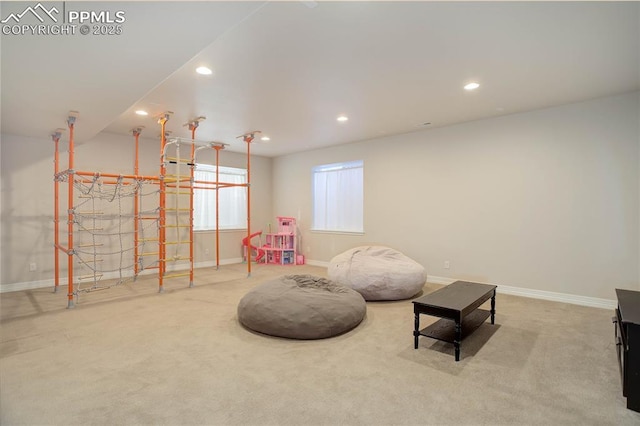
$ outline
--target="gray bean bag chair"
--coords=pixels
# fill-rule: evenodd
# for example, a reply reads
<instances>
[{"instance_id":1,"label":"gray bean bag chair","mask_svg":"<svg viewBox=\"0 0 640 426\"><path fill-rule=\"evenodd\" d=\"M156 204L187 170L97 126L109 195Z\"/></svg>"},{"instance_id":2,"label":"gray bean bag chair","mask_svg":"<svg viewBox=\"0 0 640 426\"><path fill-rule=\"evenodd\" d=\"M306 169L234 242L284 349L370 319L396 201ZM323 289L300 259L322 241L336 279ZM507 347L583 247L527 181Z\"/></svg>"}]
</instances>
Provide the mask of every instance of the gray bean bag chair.
<instances>
[{"instance_id":1,"label":"gray bean bag chair","mask_svg":"<svg viewBox=\"0 0 640 426\"><path fill-rule=\"evenodd\" d=\"M359 293L347 287L338 285L327 279L308 275L287 275L264 283L249 291L239 302L237 312L240 323L251 330L274 336L296 339L321 339L341 334L357 326L364 318L366 311L366 302Z\"/></svg>"},{"instance_id":2,"label":"gray bean bag chair","mask_svg":"<svg viewBox=\"0 0 640 426\"><path fill-rule=\"evenodd\" d=\"M347 286L357 291L368 301L381 300L398 300L410 298L420 292L426 281L426 276L424 267L398 251L384 246L361 246L346 251L334 257L330 262L328 269L329 278L339 284Z\"/></svg>"}]
</instances>

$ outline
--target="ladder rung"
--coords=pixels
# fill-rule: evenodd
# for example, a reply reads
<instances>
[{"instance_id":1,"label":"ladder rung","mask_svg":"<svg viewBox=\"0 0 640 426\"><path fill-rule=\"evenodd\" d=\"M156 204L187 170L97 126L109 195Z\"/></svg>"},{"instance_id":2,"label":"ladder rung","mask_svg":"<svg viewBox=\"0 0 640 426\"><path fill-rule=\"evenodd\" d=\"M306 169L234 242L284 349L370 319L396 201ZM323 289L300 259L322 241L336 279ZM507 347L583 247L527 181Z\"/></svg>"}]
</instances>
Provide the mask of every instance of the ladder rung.
<instances>
[{"instance_id":1,"label":"ladder rung","mask_svg":"<svg viewBox=\"0 0 640 426\"><path fill-rule=\"evenodd\" d=\"M176 256L175 257L166 259L164 259L165 262L184 261L188 261L192 260L188 257Z\"/></svg>"},{"instance_id":2,"label":"ladder rung","mask_svg":"<svg viewBox=\"0 0 640 426\"><path fill-rule=\"evenodd\" d=\"M190 184L191 178L189 177L184 177L182 178L165 178L164 181L166 183L172 183L189 182Z\"/></svg>"},{"instance_id":3,"label":"ladder rung","mask_svg":"<svg viewBox=\"0 0 640 426\"><path fill-rule=\"evenodd\" d=\"M82 248L87 247L97 247L105 245L102 243L95 244L91 243L87 243L85 244L80 244L76 247Z\"/></svg>"},{"instance_id":4,"label":"ladder rung","mask_svg":"<svg viewBox=\"0 0 640 426\"><path fill-rule=\"evenodd\" d=\"M159 252L147 252L143 253L140 253L139 256L155 256L159 255Z\"/></svg>"},{"instance_id":5,"label":"ladder rung","mask_svg":"<svg viewBox=\"0 0 640 426\"><path fill-rule=\"evenodd\" d=\"M143 220L158 220L158 217L155 217L151 216L149 217L141 217L138 219Z\"/></svg>"},{"instance_id":6,"label":"ladder rung","mask_svg":"<svg viewBox=\"0 0 640 426\"><path fill-rule=\"evenodd\" d=\"M182 175L170 174L166 174L165 177L174 178L186 178L190 179L192 177L189 175Z\"/></svg>"},{"instance_id":7,"label":"ladder rung","mask_svg":"<svg viewBox=\"0 0 640 426\"><path fill-rule=\"evenodd\" d=\"M163 210L168 211L188 211L186 212L193 210L190 208L166 208Z\"/></svg>"},{"instance_id":8,"label":"ladder rung","mask_svg":"<svg viewBox=\"0 0 640 426\"><path fill-rule=\"evenodd\" d=\"M153 266L146 266L142 268L142 270L153 269L159 269L159 266L155 265Z\"/></svg>"},{"instance_id":9,"label":"ladder rung","mask_svg":"<svg viewBox=\"0 0 640 426\"><path fill-rule=\"evenodd\" d=\"M164 278L173 278L180 277L189 276L191 275L190 272L187 272L185 273L169 274L164 276Z\"/></svg>"},{"instance_id":10,"label":"ladder rung","mask_svg":"<svg viewBox=\"0 0 640 426\"><path fill-rule=\"evenodd\" d=\"M189 225L165 225L162 227L169 228L188 228L191 226Z\"/></svg>"},{"instance_id":11,"label":"ladder rung","mask_svg":"<svg viewBox=\"0 0 640 426\"><path fill-rule=\"evenodd\" d=\"M158 241L158 238L146 238L144 239L139 239L139 242L157 241Z\"/></svg>"},{"instance_id":12,"label":"ladder rung","mask_svg":"<svg viewBox=\"0 0 640 426\"><path fill-rule=\"evenodd\" d=\"M104 275L102 274L90 274L88 275L78 276L77 279L80 280L85 280L89 279L93 280L99 278L100 278Z\"/></svg>"},{"instance_id":13,"label":"ladder rung","mask_svg":"<svg viewBox=\"0 0 640 426\"><path fill-rule=\"evenodd\" d=\"M191 164L192 164L192 161L190 159L173 157L166 157L167 160L172 161L179 161L180 163Z\"/></svg>"},{"instance_id":14,"label":"ladder rung","mask_svg":"<svg viewBox=\"0 0 640 426\"><path fill-rule=\"evenodd\" d=\"M190 241L168 241L170 242L165 242L166 245L185 244L188 244L192 242Z\"/></svg>"},{"instance_id":15,"label":"ladder rung","mask_svg":"<svg viewBox=\"0 0 640 426\"><path fill-rule=\"evenodd\" d=\"M183 195L189 195L192 193L189 191L165 191L165 194L169 194L176 195L176 194Z\"/></svg>"}]
</instances>

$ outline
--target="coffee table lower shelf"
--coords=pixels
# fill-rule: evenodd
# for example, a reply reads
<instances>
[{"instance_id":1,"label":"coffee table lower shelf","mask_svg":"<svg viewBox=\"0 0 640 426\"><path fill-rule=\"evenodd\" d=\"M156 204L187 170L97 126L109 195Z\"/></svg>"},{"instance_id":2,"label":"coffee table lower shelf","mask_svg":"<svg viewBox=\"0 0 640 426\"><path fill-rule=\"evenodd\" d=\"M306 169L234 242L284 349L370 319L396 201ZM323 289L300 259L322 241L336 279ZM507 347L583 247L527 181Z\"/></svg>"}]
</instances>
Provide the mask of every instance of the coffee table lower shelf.
<instances>
[{"instance_id":1,"label":"coffee table lower shelf","mask_svg":"<svg viewBox=\"0 0 640 426\"><path fill-rule=\"evenodd\" d=\"M419 331L420 335L431 338L451 343L454 343L455 339L455 321L450 319L442 318L441 319ZM462 323L461 339L463 339L469 335L485 322L486 319L490 317L491 313L489 310L477 309L465 317Z\"/></svg>"}]
</instances>

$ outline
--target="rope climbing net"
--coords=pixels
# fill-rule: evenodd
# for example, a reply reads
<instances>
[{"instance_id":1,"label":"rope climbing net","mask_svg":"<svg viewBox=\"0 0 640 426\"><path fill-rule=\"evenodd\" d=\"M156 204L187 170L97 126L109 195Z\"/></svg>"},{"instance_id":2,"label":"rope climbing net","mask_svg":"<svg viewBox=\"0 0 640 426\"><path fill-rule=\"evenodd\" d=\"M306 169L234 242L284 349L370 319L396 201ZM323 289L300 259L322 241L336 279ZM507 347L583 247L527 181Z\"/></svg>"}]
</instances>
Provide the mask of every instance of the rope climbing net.
<instances>
[{"instance_id":1,"label":"rope climbing net","mask_svg":"<svg viewBox=\"0 0 640 426\"><path fill-rule=\"evenodd\" d=\"M134 280L143 270L157 265L158 259L147 260L142 256L135 256L134 253L143 253L150 247L157 247L157 241L159 209L157 199L159 190L156 182L137 179L126 179L122 177L106 179L97 174L90 177L75 177L73 183L74 189L73 223L77 241L72 252L78 269L77 282L73 292L77 299L80 293L105 289ZM68 172L62 172L55 177L61 182L66 182L72 178ZM136 215L134 205L137 200L139 208ZM144 206L155 206L145 210ZM137 229L138 238L134 238ZM137 220L138 226L134 225Z\"/></svg>"}]
</instances>

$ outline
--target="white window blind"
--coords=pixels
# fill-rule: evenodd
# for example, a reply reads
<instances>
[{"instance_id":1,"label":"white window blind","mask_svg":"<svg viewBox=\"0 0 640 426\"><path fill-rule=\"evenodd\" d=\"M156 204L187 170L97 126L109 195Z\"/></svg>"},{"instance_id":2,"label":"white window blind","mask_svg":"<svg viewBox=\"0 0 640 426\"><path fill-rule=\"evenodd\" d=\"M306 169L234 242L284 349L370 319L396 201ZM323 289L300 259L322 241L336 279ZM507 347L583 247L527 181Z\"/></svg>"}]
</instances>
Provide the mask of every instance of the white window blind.
<instances>
[{"instance_id":1,"label":"white window blind","mask_svg":"<svg viewBox=\"0 0 640 426\"><path fill-rule=\"evenodd\" d=\"M219 224L220 230L235 229L246 229L247 223L247 187L224 187L219 189ZM215 230L216 224L216 191L212 189L201 189L195 188L194 193L194 231ZM247 179L247 171L243 169L219 166L219 177L220 183L246 184ZM194 174L195 181L201 181L216 182L216 167L211 165L197 164ZM196 183L195 187L204 187L215 188L215 184L206 184Z\"/></svg>"},{"instance_id":2,"label":"white window blind","mask_svg":"<svg viewBox=\"0 0 640 426\"><path fill-rule=\"evenodd\" d=\"M313 230L343 232L364 232L363 219L363 202L364 198L363 183L363 160L329 164L314 167L312 171L313 177L312 181L313 189Z\"/></svg>"}]
</instances>

